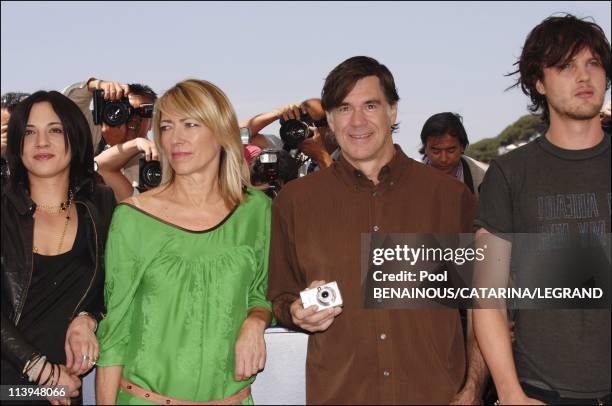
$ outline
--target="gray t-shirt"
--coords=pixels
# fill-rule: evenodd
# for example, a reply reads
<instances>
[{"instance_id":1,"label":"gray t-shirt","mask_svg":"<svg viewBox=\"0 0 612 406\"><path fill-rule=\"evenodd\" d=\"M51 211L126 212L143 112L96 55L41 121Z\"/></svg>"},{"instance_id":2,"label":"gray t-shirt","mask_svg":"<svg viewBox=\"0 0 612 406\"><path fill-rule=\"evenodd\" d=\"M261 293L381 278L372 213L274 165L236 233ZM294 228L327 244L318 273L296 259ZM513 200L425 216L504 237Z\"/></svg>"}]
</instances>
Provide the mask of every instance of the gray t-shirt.
<instances>
[{"instance_id":1,"label":"gray t-shirt","mask_svg":"<svg viewBox=\"0 0 612 406\"><path fill-rule=\"evenodd\" d=\"M610 135L606 134L602 142L590 149L573 151L561 149L542 137L493 161L482 182L478 214L474 224L493 233L542 233L578 235L582 233L599 234L610 233L611 225L610 207L611 161ZM557 391L563 397L584 398L599 397L610 393L611 367L611 310L539 310L518 310L515 322L514 358L520 380L543 389Z\"/></svg>"}]
</instances>

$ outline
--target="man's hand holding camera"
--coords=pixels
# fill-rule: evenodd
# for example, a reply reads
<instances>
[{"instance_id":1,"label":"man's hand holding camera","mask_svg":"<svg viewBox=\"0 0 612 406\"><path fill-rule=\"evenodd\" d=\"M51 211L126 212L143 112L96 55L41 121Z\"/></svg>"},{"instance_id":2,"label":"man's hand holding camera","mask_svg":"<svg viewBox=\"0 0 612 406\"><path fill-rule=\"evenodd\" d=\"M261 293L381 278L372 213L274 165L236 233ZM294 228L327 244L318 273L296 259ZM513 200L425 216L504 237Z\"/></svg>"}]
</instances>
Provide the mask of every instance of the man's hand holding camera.
<instances>
[{"instance_id":1,"label":"man's hand holding camera","mask_svg":"<svg viewBox=\"0 0 612 406\"><path fill-rule=\"evenodd\" d=\"M99 90L104 90L104 100L118 100L128 95L129 93L129 86L126 84L98 79L93 78L95 79L91 79L87 82L87 86L90 91Z\"/></svg>"},{"instance_id":2,"label":"man's hand holding camera","mask_svg":"<svg viewBox=\"0 0 612 406\"><path fill-rule=\"evenodd\" d=\"M302 115L307 113L300 105L294 104L289 104L278 109L276 115L277 119L285 121L293 119L299 120Z\"/></svg>"},{"instance_id":3,"label":"man's hand holding camera","mask_svg":"<svg viewBox=\"0 0 612 406\"><path fill-rule=\"evenodd\" d=\"M146 161L154 160L155 161L159 160L159 155L154 142L149 140L145 138L137 138L132 140L136 145L138 151L142 152L144 156Z\"/></svg>"},{"instance_id":4,"label":"man's hand holding camera","mask_svg":"<svg viewBox=\"0 0 612 406\"><path fill-rule=\"evenodd\" d=\"M294 301L290 307L290 311L293 323L302 329L313 333L326 331L334 321L336 317L342 313L342 307L332 307L317 311L318 307L316 304L304 309L302 300L301 298ZM309 285L308 289L315 288L326 284L326 281L314 281Z\"/></svg>"},{"instance_id":5,"label":"man's hand holding camera","mask_svg":"<svg viewBox=\"0 0 612 406\"><path fill-rule=\"evenodd\" d=\"M314 133L313 137L306 139L300 144L299 148L303 153L309 157L321 168L328 168L333 162L331 155L327 151L319 128L315 127L309 127L310 131Z\"/></svg>"},{"instance_id":6,"label":"man's hand holding camera","mask_svg":"<svg viewBox=\"0 0 612 406\"><path fill-rule=\"evenodd\" d=\"M314 161L319 167L324 168L328 167L333 163L333 159L327 149L323 139L322 129L314 125L308 125L308 132L313 135L305 138L297 147L300 151ZM293 104L287 105L279 109L276 116L283 121L294 120L301 120L306 117L311 120L317 125L326 125L326 121L321 119L316 120L316 118L321 116L321 112L314 108L311 101L306 101L299 105Z\"/></svg>"}]
</instances>

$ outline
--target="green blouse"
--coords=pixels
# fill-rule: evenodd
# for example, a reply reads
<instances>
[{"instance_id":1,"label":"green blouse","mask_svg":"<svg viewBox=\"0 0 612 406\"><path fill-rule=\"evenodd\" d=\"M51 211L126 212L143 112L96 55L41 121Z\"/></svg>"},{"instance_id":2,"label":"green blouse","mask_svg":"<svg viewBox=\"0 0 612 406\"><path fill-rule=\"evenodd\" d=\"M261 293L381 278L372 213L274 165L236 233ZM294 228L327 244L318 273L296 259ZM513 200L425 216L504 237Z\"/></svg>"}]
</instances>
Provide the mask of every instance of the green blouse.
<instances>
[{"instance_id":1,"label":"green blouse","mask_svg":"<svg viewBox=\"0 0 612 406\"><path fill-rule=\"evenodd\" d=\"M114 212L107 242L105 262L106 266L105 299L108 315L100 324L98 332L100 351L98 366L123 365L123 377L144 388L169 397L200 402L222 399L235 394L253 382L254 376L248 381L235 382L234 377L235 343L242 324L251 308L260 307L271 310L271 304L266 298L268 283L268 259L270 235L271 200L260 191L249 189L247 199L214 228L202 231L191 231L166 222L128 204L120 204ZM119 390L117 404L143 404L144 400ZM243 404L253 404L250 397Z\"/></svg>"}]
</instances>

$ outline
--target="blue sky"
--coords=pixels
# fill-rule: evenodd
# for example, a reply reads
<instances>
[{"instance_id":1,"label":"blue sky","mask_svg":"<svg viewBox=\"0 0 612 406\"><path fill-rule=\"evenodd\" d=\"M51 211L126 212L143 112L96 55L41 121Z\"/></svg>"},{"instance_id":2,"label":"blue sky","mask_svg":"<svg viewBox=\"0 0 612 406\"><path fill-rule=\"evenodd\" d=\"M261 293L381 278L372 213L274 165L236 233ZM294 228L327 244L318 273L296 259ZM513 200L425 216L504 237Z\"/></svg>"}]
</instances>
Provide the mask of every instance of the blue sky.
<instances>
[{"instance_id":1,"label":"blue sky","mask_svg":"<svg viewBox=\"0 0 612 406\"><path fill-rule=\"evenodd\" d=\"M189 77L203 78L220 86L230 97L240 120L291 103L318 96L327 73L343 60L354 55L369 55L388 66L394 75L400 96L399 112L400 130L395 139L410 156L418 157L420 127L430 115L443 111L454 111L462 115L471 142L494 136L526 112L527 99L518 89L504 90L513 83L505 74L511 71L528 32L543 19L555 13L569 12L580 17L592 16L611 38L610 2L310 2L3 2L1 6L1 92L57 89L90 77L148 84L160 93L179 81ZM278 125L274 124L267 129L269 133L277 133Z\"/></svg>"}]
</instances>

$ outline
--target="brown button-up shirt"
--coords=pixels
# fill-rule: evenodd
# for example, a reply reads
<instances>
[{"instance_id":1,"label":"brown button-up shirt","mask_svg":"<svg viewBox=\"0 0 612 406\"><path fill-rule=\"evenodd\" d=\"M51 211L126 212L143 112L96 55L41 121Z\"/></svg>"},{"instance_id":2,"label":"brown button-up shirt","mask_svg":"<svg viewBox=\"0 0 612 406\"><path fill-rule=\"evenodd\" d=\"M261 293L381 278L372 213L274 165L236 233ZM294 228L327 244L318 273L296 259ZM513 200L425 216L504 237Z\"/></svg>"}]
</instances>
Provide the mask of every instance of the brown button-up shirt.
<instances>
[{"instance_id":1,"label":"brown button-up shirt","mask_svg":"<svg viewBox=\"0 0 612 406\"><path fill-rule=\"evenodd\" d=\"M306 372L307 403L312 404L424 404L428 403L447 404L460 389L465 373L464 341L458 310L388 310L364 308L360 275L361 233L451 233L470 232L476 203L470 192L462 183L409 158L397 146L394 158L380 172L377 186L343 158L326 169L287 184L273 204L272 232L268 297L273 301L275 315L281 324L294 329L288 307L313 280L337 281L344 300L343 312L325 332L313 334L309 337Z\"/></svg>"}]
</instances>

